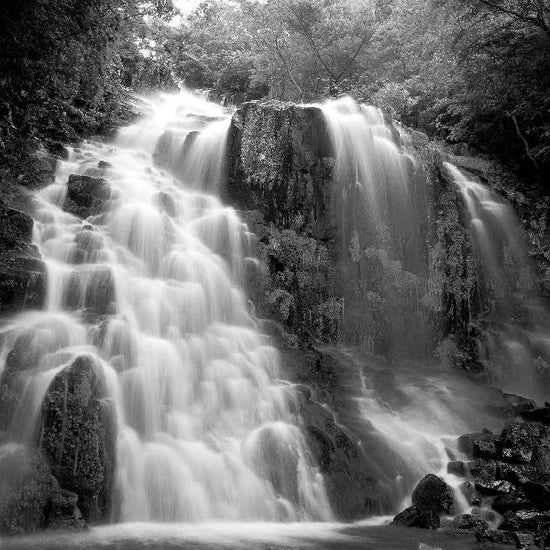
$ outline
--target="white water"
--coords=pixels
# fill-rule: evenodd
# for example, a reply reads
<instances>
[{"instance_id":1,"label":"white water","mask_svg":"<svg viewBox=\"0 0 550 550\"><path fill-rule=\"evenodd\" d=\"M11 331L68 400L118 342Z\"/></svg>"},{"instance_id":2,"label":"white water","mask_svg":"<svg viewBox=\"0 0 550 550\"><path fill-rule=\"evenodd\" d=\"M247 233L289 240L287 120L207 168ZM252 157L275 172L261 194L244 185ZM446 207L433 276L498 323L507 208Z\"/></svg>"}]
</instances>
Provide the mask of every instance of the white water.
<instances>
[{"instance_id":1,"label":"white water","mask_svg":"<svg viewBox=\"0 0 550 550\"><path fill-rule=\"evenodd\" d=\"M491 190L479 182L469 178L456 167L448 163L444 166L458 187L464 200L473 247L481 268L478 278L478 290L483 301L491 300L489 306L494 310L495 316L485 333L485 341L482 355L495 384L505 391L522 395L542 402L550 393L550 369L548 365L550 358L550 316L544 306L535 296L536 275L526 252L527 246L526 235L511 206Z\"/></svg>"},{"instance_id":2,"label":"white water","mask_svg":"<svg viewBox=\"0 0 550 550\"><path fill-rule=\"evenodd\" d=\"M26 313L4 325L3 358L14 345L22 349L26 363L25 388L10 430L12 438L30 443L35 435L43 400L52 379L80 355L89 355L106 380L107 398L114 403L118 428L116 482L117 521L267 520L271 521L330 520L331 515L321 474L311 460L297 419L290 413L295 398L293 388L279 380L279 354L256 328L239 284L240 268L247 250L247 229L234 211L203 190L218 188L229 113L184 91L178 96L161 96L149 102L150 114L143 120L121 131L115 143L86 142L71 151L69 160L60 163L54 183L36 196L35 240L48 266L49 284L46 311ZM101 175L109 182L111 196L104 213L83 221L63 211L69 174ZM158 142L168 128L171 148L161 143L167 167L178 179L154 166L153 159ZM178 162L187 134L199 131L185 160ZM106 168L98 168L99 161L109 162Z\"/></svg>"},{"instance_id":3,"label":"white water","mask_svg":"<svg viewBox=\"0 0 550 550\"><path fill-rule=\"evenodd\" d=\"M386 250L390 256L411 265L418 261L419 245L416 241L424 212L417 212L415 196L416 192L409 177L411 157L403 151L390 126L385 123L382 112L375 107L357 104L352 98L344 97L318 106L322 109L328 127L335 154L334 181L344 196L341 220L344 226L348 223L348 231L360 231L363 242L360 244Z\"/></svg>"}]
</instances>

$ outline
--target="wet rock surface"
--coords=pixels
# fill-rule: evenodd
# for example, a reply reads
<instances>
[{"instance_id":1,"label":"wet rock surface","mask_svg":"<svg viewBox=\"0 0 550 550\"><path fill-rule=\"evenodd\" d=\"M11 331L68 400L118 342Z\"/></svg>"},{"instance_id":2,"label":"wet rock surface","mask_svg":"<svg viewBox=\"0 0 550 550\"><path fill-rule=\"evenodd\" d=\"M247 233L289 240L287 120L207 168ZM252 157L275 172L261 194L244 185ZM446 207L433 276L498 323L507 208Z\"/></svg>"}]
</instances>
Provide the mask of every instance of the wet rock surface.
<instances>
[{"instance_id":1,"label":"wet rock surface","mask_svg":"<svg viewBox=\"0 0 550 550\"><path fill-rule=\"evenodd\" d=\"M280 102L261 103L253 101L243 105L233 118L229 136L230 164L228 168L228 183L225 192L230 202L245 210L259 210L263 212L267 222L273 222L279 227L290 227L292 220L298 215L303 217L303 223L319 238L324 240L334 238L336 229L336 212L332 207L331 164L329 157L333 154L324 118L321 109L311 106L303 106Z\"/></svg>"},{"instance_id":2,"label":"wet rock surface","mask_svg":"<svg viewBox=\"0 0 550 550\"><path fill-rule=\"evenodd\" d=\"M440 517L443 515L451 515L454 511L454 502L452 490L442 479L432 474L427 474L417 485L412 495L412 506L406 509L395 516L393 521L400 524L411 527L418 527L428 529L435 529L440 527Z\"/></svg>"},{"instance_id":3,"label":"wet rock surface","mask_svg":"<svg viewBox=\"0 0 550 550\"><path fill-rule=\"evenodd\" d=\"M289 377L299 383L298 389L297 412L301 416L308 441L309 447L323 474L328 495L334 513L339 520L348 520L357 519L379 512L384 496L379 485L380 475L376 467L367 457L350 425L344 422L340 414L337 423L333 411L339 411L341 406L339 401L342 389L339 385L337 373L339 366L329 355L315 348L282 348L283 363Z\"/></svg>"},{"instance_id":4,"label":"wet rock surface","mask_svg":"<svg viewBox=\"0 0 550 550\"><path fill-rule=\"evenodd\" d=\"M477 459L467 465L475 488L482 498L482 502L502 515L502 521L496 530L477 528L476 533L477 541L504 544L515 544L517 548L543 548L550 544L550 490L548 465L550 461L550 428L542 423L523 420L516 418L508 422L500 434L469 434L461 438L462 448ZM525 409L526 402L520 399L521 407L516 409L518 416L525 417L530 411Z\"/></svg>"},{"instance_id":5,"label":"wet rock surface","mask_svg":"<svg viewBox=\"0 0 550 550\"><path fill-rule=\"evenodd\" d=\"M38 452L25 450L23 446L10 445L8 449L4 448L0 460L0 494L2 498L0 502L0 534L16 535L27 533L43 529L47 522L47 509L53 484L49 467L43 456Z\"/></svg>"},{"instance_id":6,"label":"wet rock surface","mask_svg":"<svg viewBox=\"0 0 550 550\"><path fill-rule=\"evenodd\" d=\"M85 520L92 523L108 520L111 509L112 490L114 481L116 428L113 411L105 397L105 385L102 375L90 357L84 355L77 358L73 363L58 374L50 386L43 405L43 417L40 438L40 446L51 466L52 472L64 488L78 495L78 505ZM69 519L80 520L76 516Z\"/></svg>"},{"instance_id":7,"label":"wet rock surface","mask_svg":"<svg viewBox=\"0 0 550 550\"><path fill-rule=\"evenodd\" d=\"M11 311L23 308L41 308L44 302L46 291L46 269L37 249L32 243L33 220L29 215L0 201L0 311Z\"/></svg>"},{"instance_id":8,"label":"wet rock surface","mask_svg":"<svg viewBox=\"0 0 550 550\"><path fill-rule=\"evenodd\" d=\"M110 190L108 182L103 178L86 175L79 175L71 174L69 178L67 186L67 193L63 207L64 210L74 215L84 219L91 216L100 214L104 209L106 201L110 198Z\"/></svg>"}]
</instances>

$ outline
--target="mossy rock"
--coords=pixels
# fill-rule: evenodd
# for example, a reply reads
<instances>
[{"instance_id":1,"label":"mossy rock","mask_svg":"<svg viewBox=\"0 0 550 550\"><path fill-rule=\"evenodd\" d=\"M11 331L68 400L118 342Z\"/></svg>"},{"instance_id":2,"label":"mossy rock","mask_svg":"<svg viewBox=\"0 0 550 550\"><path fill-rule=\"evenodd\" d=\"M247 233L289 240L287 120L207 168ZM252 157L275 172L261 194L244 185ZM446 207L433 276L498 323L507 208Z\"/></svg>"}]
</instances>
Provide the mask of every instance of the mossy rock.
<instances>
[{"instance_id":1,"label":"mossy rock","mask_svg":"<svg viewBox=\"0 0 550 550\"><path fill-rule=\"evenodd\" d=\"M47 462L38 451L29 451L22 447L14 444L7 444L0 448L0 493L2 497L0 501L0 532L11 535L19 535L43 529L46 525L51 490L53 485L53 481Z\"/></svg>"},{"instance_id":2,"label":"mossy rock","mask_svg":"<svg viewBox=\"0 0 550 550\"><path fill-rule=\"evenodd\" d=\"M90 356L83 355L76 358L72 364L56 376L49 388L43 407L42 429L40 439L40 446L50 462L53 473L64 488L78 494L78 504L85 520L91 523L106 521L110 516L115 467L116 422L112 408L105 399L105 381L101 370Z\"/></svg>"}]
</instances>

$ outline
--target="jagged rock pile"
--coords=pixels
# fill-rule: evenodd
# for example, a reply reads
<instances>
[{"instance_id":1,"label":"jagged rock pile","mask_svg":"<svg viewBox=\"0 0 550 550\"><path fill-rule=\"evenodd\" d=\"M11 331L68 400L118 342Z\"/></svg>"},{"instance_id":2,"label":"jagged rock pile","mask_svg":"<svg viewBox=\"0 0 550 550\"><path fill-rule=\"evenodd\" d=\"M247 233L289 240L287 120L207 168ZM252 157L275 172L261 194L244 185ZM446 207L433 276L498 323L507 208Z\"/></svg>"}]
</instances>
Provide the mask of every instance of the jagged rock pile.
<instances>
[{"instance_id":1,"label":"jagged rock pile","mask_svg":"<svg viewBox=\"0 0 550 550\"><path fill-rule=\"evenodd\" d=\"M518 548L545 548L550 542L550 407L536 409L531 401L531 409L526 410L527 399L516 405L516 416L508 422L499 435L486 430L480 433L467 434L459 437L459 449L473 459L469 462L453 461L448 464L448 472L465 479L460 488L473 509L471 514L463 514L456 517L452 524L452 529L474 531L478 541L505 544L515 543ZM440 516L453 513L449 487L438 476L428 475L419 483L413 494L413 505L400 513L394 518L394 522L410 526L428 528L440 527ZM502 516L498 529L491 529L483 518L491 519L490 509ZM492 519L499 519L496 514Z\"/></svg>"}]
</instances>

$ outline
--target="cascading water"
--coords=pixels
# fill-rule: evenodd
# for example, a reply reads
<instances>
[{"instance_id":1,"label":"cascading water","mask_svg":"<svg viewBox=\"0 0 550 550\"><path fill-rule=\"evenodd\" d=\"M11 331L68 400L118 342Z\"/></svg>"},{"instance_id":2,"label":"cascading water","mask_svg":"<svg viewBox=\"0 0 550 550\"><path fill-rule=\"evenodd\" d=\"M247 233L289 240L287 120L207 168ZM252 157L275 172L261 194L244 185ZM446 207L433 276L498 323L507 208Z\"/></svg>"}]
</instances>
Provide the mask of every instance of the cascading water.
<instances>
[{"instance_id":1,"label":"cascading water","mask_svg":"<svg viewBox=\"0 0 550 550\"><path fill-rule=\"evenodd\" d=\"M526 235L515 215L511 206L493 191L467 176L452 164L446 163L445 168L459 189L464 201L468 225L475 254L480 266L477 284L480 301L488 312L480 354L496 385L506 391L520 394L542 402L550 393L550 370L548 366L550 359L550 316L544 305L536 297L536 275L527 254Z\"/></svg>"},{"instance_id":2,"label":"cascading water","mask_svg":"<svg viewBox=\"0 0 550 550\"><path fill-rule=\"evenodd\" d=\"M387 125L380 110L372 106L359 105L349 97L328 102L321 106L330 134L335 156L334 181L343 194L342 223L350 236L355 230L362 239L361 245L385 250L392 258L402 261L406 269L413 270L421 268L424 255L422 233L423 214L427 207L424 184L413 187L410 176L411 157L403 152L396 140L398 132Z\"/></svg>"},{"instance_id":3,"label":"cascading water","mask_svg":"<svg viewBox=\"0 0 550 550\"><path fill-rule=\"evenodd\" d=\"M379 353L391 360L372 367L372 359L348 353L336 358L339 366L345 373L342 390L346 403L340 412L343 420L361 441L376 471L383 498L387 503L384 511L395 513L404 507L418 481L427 474L436 473L457 489L463 480L447 473L447 462L464 458L458 450L457 441L461 434L484 427L499 428L502 422L477 405L490 401L490 392L449 372L443 372L433 359L433 336L422 296L429 292L429 260L427 226L429 211L426 175L418 171L418 165L407 150L408 135L405 130L386 124L381 111L374 107L357 105L350 97L320 105L331 137L335 160L333 176L336 194L341 196L344 257L356 264L358 273L347 272L357 288L348 311L358 302L379 310L386 304L391 304L382 320L388 324L390 348ZM455 492L457 514L471 508L458 488ZM360 305L360 317L365 319L370 312ZM373 329L367 325L362 330L378 330L376 322ZM400 328L402 319L406 319L406 327Z\"/></svg>"},{"instance_id":4,"label":"cascading water","mask_svg":"<svg viewBox=\"0 0 550 550\"><path fill-rule=\"evenodd\" d=\"M114 521L293 520L332 518L321 475L310 459L304 436L292 412L295 408L293 388L279 380L277 352L257 330L238 282L247 247L247 229L233 210L223 206L217 198L204 191L217 189L222 171L223 153L230 116L223 109L183 91L179 96L163 96L150 102L151 114L137 124L121 130L115 143L86 142L71 151L69 159L59 163L55 183L36 195L35 240L47 264L49 285L46 310L22 314L4 324L2 359L23 356L24 369L20 382L20 396L8 430L10 442L0 448L2 454L16 446L36 444L44 401L57 376L69 369L88 364L105 386L103 398L112 411L117 427ZM67 181L69 174L100 176L109 184L103 205L84 221L61 209L70 198ZM153 156L180 180L155 167Z\"/></svg>"}]
</instances>

